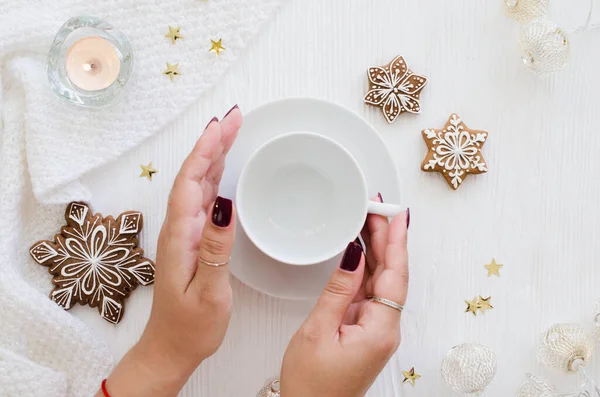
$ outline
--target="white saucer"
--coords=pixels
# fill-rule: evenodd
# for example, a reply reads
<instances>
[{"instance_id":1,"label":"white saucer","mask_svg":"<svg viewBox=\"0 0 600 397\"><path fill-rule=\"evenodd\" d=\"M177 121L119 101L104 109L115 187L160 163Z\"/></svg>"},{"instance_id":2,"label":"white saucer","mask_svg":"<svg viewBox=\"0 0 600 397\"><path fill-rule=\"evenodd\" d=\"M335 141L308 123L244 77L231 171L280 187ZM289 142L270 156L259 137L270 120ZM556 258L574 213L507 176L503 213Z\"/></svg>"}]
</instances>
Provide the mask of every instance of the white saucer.
<instances>
[{"instance_id":1,"label":"white saucer","mask_svg":"<svg viewBox=\"0 0 600 397\"><path fill-rule=\"evenodd\" d=\"M357 160L366 178L370 198L380 192L387 203L400 203L399 179L395 163L384 142L377 131L360 116L336 104L322 100L309 98L291 98L270 103L257 108L245 115L244 121L238 137L227 157L227 162L219 194L234 199L238 179L244 165L252 153L266 141L280 134L295 131L309 131L329 137L344 146ZM339 262L341 255L324 263L310 266L297 266L280 263L264 254L251 243L238 221L236 239L230 262L230 270L234 276L247 285L268 295L285 299L299 300L314 299L320 295L328 279Z\"/></svg>"}]
</instances>

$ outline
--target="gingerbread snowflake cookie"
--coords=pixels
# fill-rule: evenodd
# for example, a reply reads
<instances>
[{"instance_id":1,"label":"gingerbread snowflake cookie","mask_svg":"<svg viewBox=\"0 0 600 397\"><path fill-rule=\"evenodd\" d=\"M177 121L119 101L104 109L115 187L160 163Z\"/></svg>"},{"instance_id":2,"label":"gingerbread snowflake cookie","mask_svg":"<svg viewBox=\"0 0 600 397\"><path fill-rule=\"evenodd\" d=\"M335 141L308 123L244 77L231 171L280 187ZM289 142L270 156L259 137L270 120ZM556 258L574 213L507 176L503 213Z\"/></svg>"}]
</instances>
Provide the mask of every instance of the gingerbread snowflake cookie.
<instances>
[{"instance_id":1,"label":"gingerbread snowflake cookie","mask_svg":"<svg viewBox=\"0 0 600 397\"><path fill-rule=\"evenodd\" d=\"M468 174L479 174L487 172L487 165L480 151L488 136L488 132L469 130L457 114L452 114L443 129L428 129L421 131L429 150L421 166L423 171L430 172L441 172L452 189L457 190Z\"/></svg>"},{"instance_id":2,"label":"gingerbread snowflake cookie","mask_svg":"<svg viewBox=\"0 0 600 397\"><path fill-rule=\"evenodd\" d=\"M401 114L405 112L417 114L420 113L421 108L419 103L421 91L427 83L427 78L423 76L415 74L410 70L402 56L396 56L389 64L379 67L372 67L368 69L369 90L364 98L364 102L373 106L381 107L384 116L388 123L392 123Z\"/></svg>"},{"instance_id":3,"label":"gingerbread snowflake cookie","mask_svg":"<svg viewBox=\"0 0 600 397\"><path fill-rule=\"evenodd\" d=\"M122 213L116 220L110 216L104 218L101 214L92 215L90 209L86 204L73 202L68 205L65 215L67 225L63 226L60 233L55 236L53 241L39 241L31 247L30 254L37 263L48 267L55 287L49 297L66 310L72 308L75 303L97 307L102 317L109 322L116 324L121 320L124 308L124 301L138 284L147 285L154 283L155 268L154 263L143 256L143 250L138 247L139 242L137 236L143 226L143 218L140 212L130 211Z\"/></svg>"}]
</instances>

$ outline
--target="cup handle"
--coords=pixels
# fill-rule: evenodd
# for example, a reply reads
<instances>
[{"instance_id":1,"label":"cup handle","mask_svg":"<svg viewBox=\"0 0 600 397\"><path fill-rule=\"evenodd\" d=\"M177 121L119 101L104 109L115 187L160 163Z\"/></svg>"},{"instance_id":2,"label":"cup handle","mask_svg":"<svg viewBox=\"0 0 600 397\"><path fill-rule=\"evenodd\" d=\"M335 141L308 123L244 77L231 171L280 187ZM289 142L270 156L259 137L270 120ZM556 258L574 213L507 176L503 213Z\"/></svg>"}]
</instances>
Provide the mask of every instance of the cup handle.
<instances>
[{"instance_id":1,"label":"cup handle","mask_svg":"<svg viewBox=\"0 0 600 397\"><path fill-rule=\"evenodd\" d=\"M372 201L368 201L368 213L380 215L388 217L393 217L401 212L406 209L398 205L386 203L381 203Z\"/></svg>"}]
</instances>

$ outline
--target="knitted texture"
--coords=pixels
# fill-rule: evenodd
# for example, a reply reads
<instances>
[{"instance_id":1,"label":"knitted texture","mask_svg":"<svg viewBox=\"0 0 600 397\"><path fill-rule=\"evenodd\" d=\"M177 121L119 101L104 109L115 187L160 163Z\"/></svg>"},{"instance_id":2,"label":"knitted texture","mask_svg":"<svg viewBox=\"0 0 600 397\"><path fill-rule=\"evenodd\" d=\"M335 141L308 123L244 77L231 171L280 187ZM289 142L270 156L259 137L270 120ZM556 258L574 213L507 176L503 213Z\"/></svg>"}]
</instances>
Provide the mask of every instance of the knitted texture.
<instances>
[{"instance_id":1,"label":"knitted texture","mask_svg":"<svg viewBox=\"0 0 600 397\"><path fill-rule=\"evenodd\" d=\"M113 364L108 347L75 317L59 308L47 295L52 287L45 269L34 266L28 256L28 247L35 241L53 236L61 226L64 204L72 200L90 200L89 192L78 180L83 174L116 158L166 126L222 76L282 0L106 0L94 2L79 0L8 0L0 2L0 175L0 396L91 396L97 391L102 378L108 374ZM45 69L47 52L56 32L65 21L77 15L92 15L104 19L123 32L131 41L135 55L134 71L123 99L118 105L100 110L78 108L57 97L48 87ZM173 45L164 35L168 30L168 25L181 26L184 38ZM162 73L166 62L177 63L182 74L172 82ZM221 39L226 50L218 56L209 51L211 40Z\"/></svg>"}]
</instances>

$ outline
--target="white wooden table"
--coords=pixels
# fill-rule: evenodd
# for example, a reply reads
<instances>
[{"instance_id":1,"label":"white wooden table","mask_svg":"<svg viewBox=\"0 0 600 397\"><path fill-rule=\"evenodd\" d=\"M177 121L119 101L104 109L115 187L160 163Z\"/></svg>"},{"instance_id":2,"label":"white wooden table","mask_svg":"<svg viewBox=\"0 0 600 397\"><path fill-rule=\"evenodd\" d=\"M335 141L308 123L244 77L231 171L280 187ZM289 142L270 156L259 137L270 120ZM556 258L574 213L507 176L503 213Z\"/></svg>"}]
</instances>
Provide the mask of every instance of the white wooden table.
<instances>
[{"instance_id":1,"label":"white wooden table","mask_svg":"<svg viewBox=\"0 0 600 397\"><path fill-rule=\"evenodd\" d=\"M401 179L403 199L411 208L410 245L411 283L409 299L403 320L403 344L368 394L372 396L451 396L440 374L441 359L453 345L465 342L481 342L497 352L498 374L488 389L488 396L513 396L527 371L542 372L535 360L535 346L542 331L555 322L577 322L590 328L600 277L599 254L600 128L600 31L591 31L572 37L572 61L567 71L542 81L522 67L516 45L518 25L504 15L501 0L289 0L218 86L208 92L172 126L115 162L91 173L84 178L94 191L93 208L106 214L138 208L146 215L142 243L150 258L155 256L157 239L172 181L181 163L211 116L221 116L236 102L246 111L270 100L293 96L311 96L329 99L358 112L376 126L394 154ZM253 396L267 377L277 374L287 343L312 307L312 302L289 302L267 297L234 280L235 310L226 340L217 354L201 366L180 395L220 397ZM419 170L426 148L419 132L424 128L441 128L451 112L458 112L471 127L491 132L483 151L490 173L469 177L458 191L452 191L439 174L425 174ZM386 63L401 53L414 71L430 77L422 96L422 116L405 115L389 126L377 109L363 105L367 67ZM138 288L128 302L127 313L119 326L113 328L88 308L77 307L75 312L109 342L117 359L139 338L149 314L152 288ZM569 30L585 19L586 0L576 0L576 9L569 10L567 0L555 0L553 16ZM477 318L465 313L464 299L491 295L494 309ZM422 376L414 388L402 383L401 371L414 366ZM151 161L159 171L152 182L139 178L139 164ZM503 265L500 278L488 278L483 266L494 257ZM573 384L573 379L549 372L555 383Z\"/></svg>"}]
</instances>

